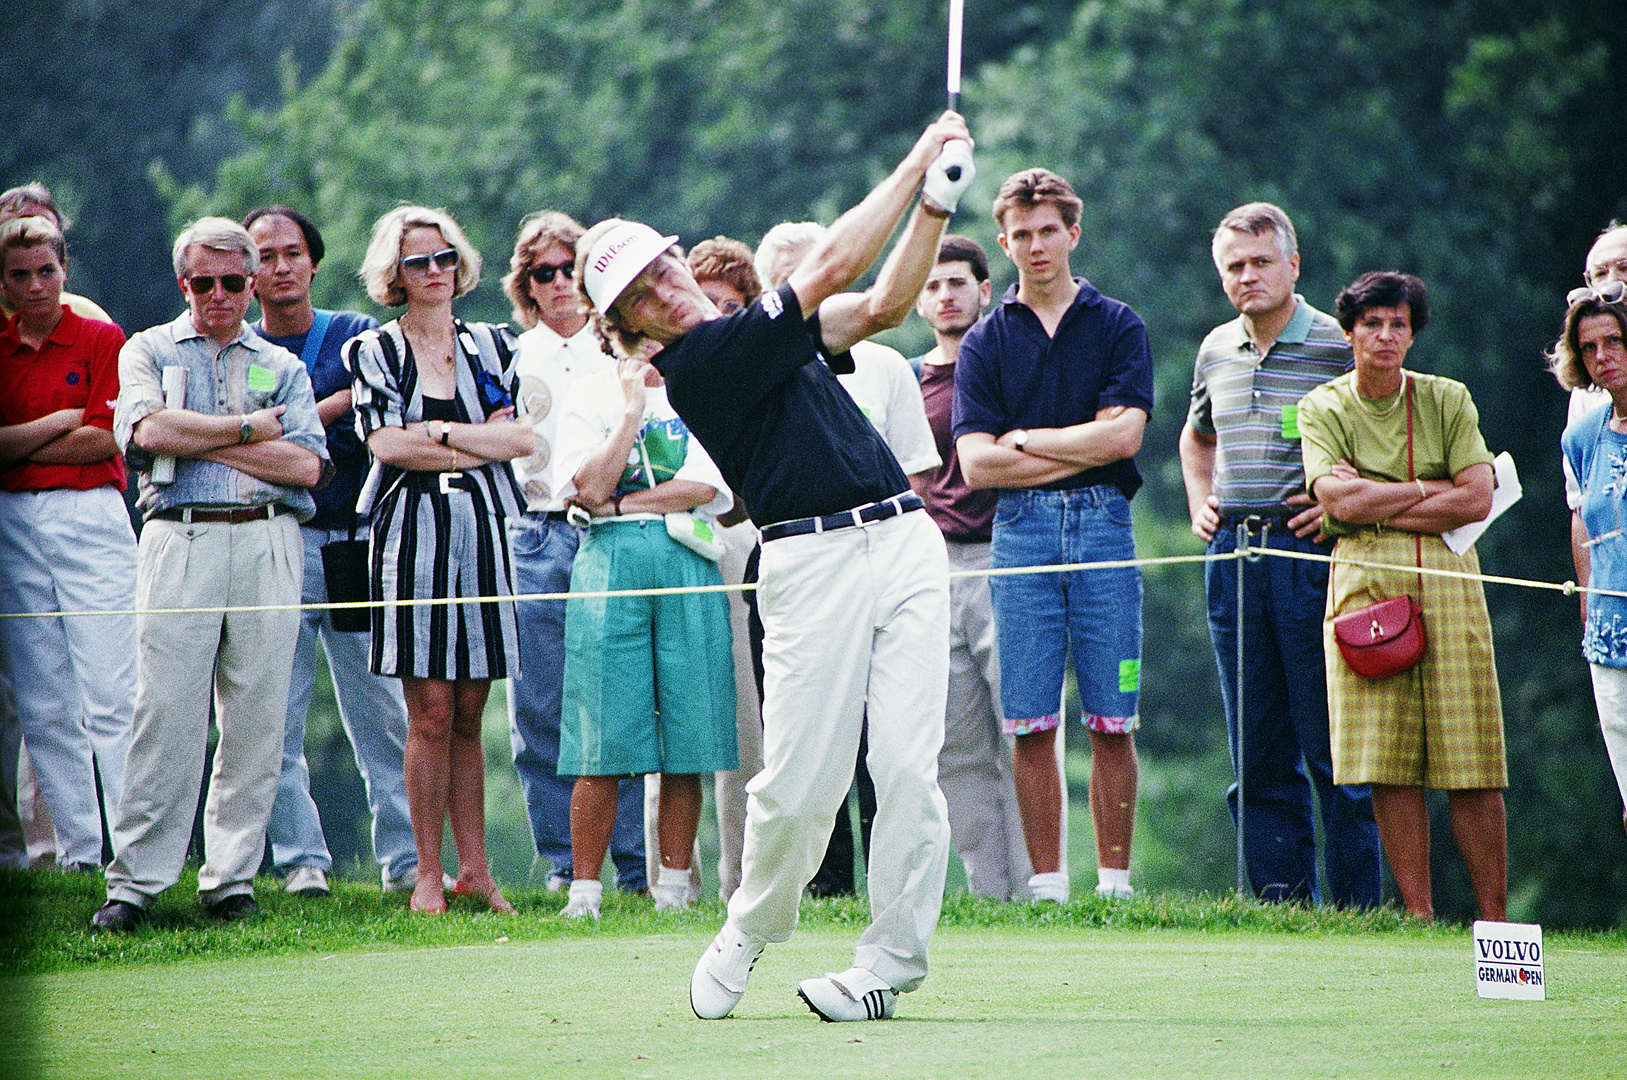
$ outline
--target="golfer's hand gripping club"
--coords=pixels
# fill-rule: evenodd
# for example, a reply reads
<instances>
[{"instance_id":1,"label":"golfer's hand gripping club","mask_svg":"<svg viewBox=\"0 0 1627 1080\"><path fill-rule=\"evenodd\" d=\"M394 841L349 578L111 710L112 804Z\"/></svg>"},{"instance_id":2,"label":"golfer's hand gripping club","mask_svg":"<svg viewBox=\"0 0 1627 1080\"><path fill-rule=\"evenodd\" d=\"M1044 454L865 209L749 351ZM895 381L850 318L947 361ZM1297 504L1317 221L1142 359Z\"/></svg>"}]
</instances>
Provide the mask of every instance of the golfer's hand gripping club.
<instances>
[{"instance_id":1,"label":"golfer's hand gripping club","mask_svg":"<svg viewBox=\"0 0 1627 1080\"><path fill-rule=\"evenodd\" d=\"M939 208L949 213L955 213L959 199L969 187L976 175L971 144L963 139L953 139L944 143L942 150L927 170L922 189L923 196Z\"/></svg>"}]
</instances>

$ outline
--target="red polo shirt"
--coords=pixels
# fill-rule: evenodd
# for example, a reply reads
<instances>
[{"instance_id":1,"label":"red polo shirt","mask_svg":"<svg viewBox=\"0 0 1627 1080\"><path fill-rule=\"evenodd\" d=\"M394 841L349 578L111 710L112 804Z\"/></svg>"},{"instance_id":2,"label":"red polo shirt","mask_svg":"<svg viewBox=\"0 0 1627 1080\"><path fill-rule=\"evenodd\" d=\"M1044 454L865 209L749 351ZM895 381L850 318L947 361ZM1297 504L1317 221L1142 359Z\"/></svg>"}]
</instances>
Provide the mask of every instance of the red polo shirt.
<instances>
[{"instance_id":1,"label":"red polo shirt","mask_svg":"<svg viewBox=\"0 0 1627 1080\"><path fill-rule=\"evenodd\" d=\"M84 408L84 423L111 430L114 406L119 393L118 358L126 336L116 324L84 319L66 308L59 323L37 352L18 337L15 315L0 332L0 426L25 423L64 408ZM0 472L0 489L17 492L50 489L86 490L110 484L122 491L127 481L122 457L116 453L103 461L77 465L27 463Z\"/></svg>"}]
</instances>

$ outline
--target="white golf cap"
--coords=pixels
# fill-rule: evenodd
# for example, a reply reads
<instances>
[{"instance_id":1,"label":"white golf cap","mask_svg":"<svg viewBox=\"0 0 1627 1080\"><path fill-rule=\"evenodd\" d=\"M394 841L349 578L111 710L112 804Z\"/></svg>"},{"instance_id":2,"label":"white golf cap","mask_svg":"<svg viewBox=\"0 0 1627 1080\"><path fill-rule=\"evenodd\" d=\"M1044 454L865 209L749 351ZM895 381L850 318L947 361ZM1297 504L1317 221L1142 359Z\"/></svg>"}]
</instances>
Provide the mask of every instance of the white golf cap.
<instances>
[{"instance_id":1,"label":"white golf cap","mask_svg":"<svg viewBox=\"0 0 1627 1080\"><path fill-rule=\"evenodd\" d=\"M594 307L601 313L607 312L618 297L639 274L677 241L678 236L664 236L648 226L638 222L625 222L606 231L586 254L582 274L583 287Z\"/></svg>"}]
</instances>

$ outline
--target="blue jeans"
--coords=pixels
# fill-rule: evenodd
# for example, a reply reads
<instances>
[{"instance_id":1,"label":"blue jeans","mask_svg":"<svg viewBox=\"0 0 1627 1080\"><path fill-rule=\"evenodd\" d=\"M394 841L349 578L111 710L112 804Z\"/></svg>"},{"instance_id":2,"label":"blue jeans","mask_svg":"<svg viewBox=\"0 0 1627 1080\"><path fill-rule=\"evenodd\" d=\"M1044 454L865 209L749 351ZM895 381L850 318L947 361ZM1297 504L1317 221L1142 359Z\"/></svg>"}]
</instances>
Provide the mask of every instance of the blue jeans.
<instances>
[{"instance_id":1,"label":"blue jeans","mask_svg":"<svg viewBox=\"0 0 1627 1080\"><path fill-rule=\"evenodd\" d=\"M566 600L531 600L517 603L518 642L522 663L521 675L511 678L508 693L511 745L537 853L551 862L553 874L569 878L572 874L570 806L575 777L557 775L563 678ZM577 527L532 512L507 523L517 594L568 592L573 561L583 533ZM642 777L621 782L611 848L619 889L636 892L647 888Z\"/></svg>"},{"instance_id":2,"label":"blue jeans","mask_svg":"<svg viewBox=\"0 0 1627 1080\"><path fill-rule=\"evenodd\" d=\"M990 583L997 630L1003 715L1012 723L1057 714L1060 704L1066 663L1070 650L1087 725L1094 730L1117 734L1133 731L1138 715L1142 582L1138 567L992 577ZM1129 501L1115 488L1106 485L1065 491L1024 489L1001 491L994 522L990 560L992 568L1037 566L1135 558Z\"/></svg>"},{"instance_id":3,"label":"blue jeans","mask_svg":"<svg viewBox=\"0 0 1627 1080\"><path fill-rule=\"evenodd\" d=\"M301 612L290 683L281 774L267 827L275 867L284 872L306 864L327 871L333 867L318 811L310 793L309 767L304 754L306 723L316 677L316 645L320 637L335 692L342 723L353 749L372 815L372 848L386 878L398 880L417 868L417 852L411 828L403 774L406 713L399 680L374 675L369 671L370 633L335 631L328 611L305 610ZM328 601L320 549L325 542L349 539L349 531L300 528L304 551L303 604L323 604Z\"/></svg>"},{"instance_id":4,"label":"blue jeans","mask_svg":"<svg viewBox=\"0 0 1627 1080\"><path fill-rule=\"evenodd\" d=\"M1367 786L1335 786L1332 779L1322 628L1328 578L1327 563L1265 555L1252 563L1228 560L1206 563L1208 619L1221 682L1234 775L1241 775L1244 798L1243 852L1251 886L1263 901L1326 901L1339 906L1378 906L1381 899L1381 850ZM1251 529L1250 546L1324 554L1332 547L1297 537L1274 521L1262 540L1259 529ZM1239 764L1237 685L1237 572L1243 566L1244 697L1243 753ZM1318 887L1311 793L1313 786L1321 807L1326 837L1327 887ZM1237 533L1229 521L1217 530L1207 552L1213 556L1236 550ZM1234 822L1238 812L1238 783L1226 792Z\"/></svg>"}]
</instances>

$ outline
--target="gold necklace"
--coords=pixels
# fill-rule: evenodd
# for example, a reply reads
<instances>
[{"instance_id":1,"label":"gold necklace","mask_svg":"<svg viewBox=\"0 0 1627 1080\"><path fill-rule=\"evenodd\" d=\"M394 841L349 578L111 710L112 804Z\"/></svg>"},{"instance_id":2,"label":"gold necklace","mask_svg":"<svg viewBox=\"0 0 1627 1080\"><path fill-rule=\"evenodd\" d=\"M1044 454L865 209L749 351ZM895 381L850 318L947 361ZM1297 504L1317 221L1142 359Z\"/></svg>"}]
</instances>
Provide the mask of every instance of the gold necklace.
<instances>
[{"instance_id":1,"label":"gold necklace","mask_svg":"<svg viewBox=\"0 0 1627 1080\"><path fill-rule=\"evenodd\" d=\"M1407 386L1407 373L1404 369L1401 374L1401 383L1394 400L1387 406L1381 409L1371 404L1372 399L1367 398L1357 390L1355 395L1358 402L1369 415L1375 418L1385 418L1392 414L1400 404L1405 394Z\"/></svg>"}]
</instances>

